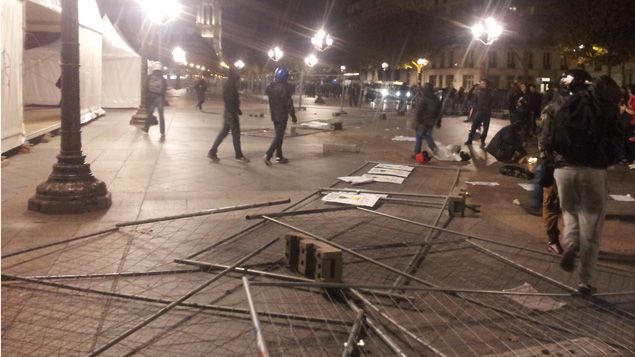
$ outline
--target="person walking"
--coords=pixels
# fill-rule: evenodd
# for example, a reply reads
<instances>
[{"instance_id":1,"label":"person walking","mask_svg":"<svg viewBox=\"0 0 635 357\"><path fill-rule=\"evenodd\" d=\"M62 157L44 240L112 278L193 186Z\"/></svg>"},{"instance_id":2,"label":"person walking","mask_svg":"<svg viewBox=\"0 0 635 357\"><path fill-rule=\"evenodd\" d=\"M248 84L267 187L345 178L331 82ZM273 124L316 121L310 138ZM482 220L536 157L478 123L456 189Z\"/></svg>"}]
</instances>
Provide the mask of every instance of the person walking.
<instances>
[{"instance_id":1,"label":"person walking","mask_svg":"<svg viewBox=\"0 0 635 357\"><path fill-rule=\"evenodd\" d=\"M618 149L621 145L622 134L618 127L619 99L619 87L609 76L601 76L592 87L590 74L583 70L577 69L568 71L562 79L561 84L570 94L555 114L548 139L545 143L545 149L554 159L555 168L554 175L557 186L564 223L563 245L564 251L560 264L563 271L572 272L575 268L576 257L579 253L580 260L578 293L585 295L593 294L597 289L592 285L606 209L608 185L606 168L620 160Z\"/></svg>"},{"instance_id":2,"label":"person walking","mask_svg":"<svg viewBox=\"0 0 635 357\"><path fill-rule=\"evenodd\" d=\"M211 148L208 153L208 157L214 162L219 162L220 160L217 155L218 148L230 131L232 132L232 138L235 154L235 160L244 163L251 161L244 156L241 149L239 115L242 115L238 90L240 82L240 76L237 70L233 68L229 70L228 78L223 87L223 99L224 103L223 122L223 126L217 136Z\"/></svg>"},{"instance_id":3,"label":"person walking","mask_svg":"<svg viewBox=\"0 0 635 357\"><path fill-rule=\"evenodd\" d=\"M441 101L434 94L434 90L431 83L426 83L422 89L421 97L418 102L415 117L416 127L416 138L414 150L413 159L416 159L416 155L421 152L423 140L425 139L429 149L434 152L437 148L432 135L434 126L441 127L442 107Z\"/></svg>"},{"instance_id":4,"label":"person walking","mask_svg":"<svg viewBox=\"0 0 635 357\"><path fill-rule=\"evenodd\" d=\"M289 72L287 68L279 67L275 70L274 77L274 82L267 86L266 93L268 97L271 116L275 131L275 136L271 144L264 157L264 161L267 166L272 166L271 159L275 152L277 163L285 164L290 161L283 155L282 148L283 140L289 116L291 116L293 124L297 122L292 97L292 89L288 83Z\"/></svg>"},{"instance_id":5,"label":"person walking","mask_svg":"<svg viewBox=\"0 0 635 357\"><path fill-rule=\"evenodd\" d=\"M480 138L481 145L485 146L487 136L490 122L493 104L493 96L489 87L489 83L486 79L480 80L480 85L477 95L476 93L475 108L476 113L473 116L472 125L465 145L471 145L476 131L482 124L483 128Z\"/></svg>"},{"instance_id":6,"label":"person walking","mask_svg":"<svg viewBox=\"0 0 635 357\"><path fill-rule=\"evenodd\" d=\"M150 119L153 115L155 108L158 112L161 138L165 139L165 133L164 106L167 87L166 80L163 75L162 67L160 63L155 63L153 66L153 70L151 74L147 79L146 85L147 97L147 106L148 110L144 125L143 132L148 133L150 125Z\"/></svg>"},{"instance_id":7,"label":"person walking","mask_svg":"<svg viewBox=\"0 0 635 357\"><path fill-rule=\"evenodd\" d=\"M530 136L536 135L537 131L536 122L540 117L541 113L541 107L542 99L543 95L537 90L536 85L532 83L533 84L529 84L529 107L530 111L529 120L529 128L528 126Z\"/></svg>"},{"instance_id":8,"label":"person walking","mask_svg":"<svg viewBox=\"0 0 635 357\"><path fill-rule=\"evenodd\" d=\"M201 75L199 79L196 83L195 86L195 90L197 94L197 103L196 107L201 111L202 111L202 106L205 100L205 95L207 88L207 83L202 74Z\"/></svg>"}]
</instances>

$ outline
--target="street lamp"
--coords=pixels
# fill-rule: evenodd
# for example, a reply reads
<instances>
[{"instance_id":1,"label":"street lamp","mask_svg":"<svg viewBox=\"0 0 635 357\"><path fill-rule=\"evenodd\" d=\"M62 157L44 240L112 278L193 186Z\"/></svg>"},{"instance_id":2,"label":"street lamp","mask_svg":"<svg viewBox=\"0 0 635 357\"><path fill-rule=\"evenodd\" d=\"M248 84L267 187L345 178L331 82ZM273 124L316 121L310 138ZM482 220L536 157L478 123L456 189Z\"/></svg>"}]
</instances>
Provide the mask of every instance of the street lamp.
<instances>
[{"instance_id":1,"label":"street lamp","mask_svg":"<svg viewBox=\"0 0 635 357\"><path fill-rule=\"evenodd\" d=\"M234 64L235 67L239 70L243 69L245 67L245 63L240 59L238 59Z\"/></svg>"},{"instance_id":2,"label":"street lamp","mask_svg":"<svg viewBox=\"0 0 635 357\"><path fill-rule=\"evenodd\" d=\"M311 67L315 66L318 62L318 58L313 54L311 54L304 59L305 64L309 67Z\"/></svg>"},{"instance_id":3,"label":"street lamp","mask_svg":"<svg viewBox=\"0 0 635 357\"><path fill-rule=\"evenodd\" d=\"M303 94L304 72L305 72L304 68L302 68L300 74L300 78L299 99L298 110L302 110L303 109L302 104ZM318 62L318 58L313 54L308 55L310 56L305 57L304 62L307 67L311 68L317 64Z\"/></svg>"},{"instance_id":4,"label":"street lamp","mask_svg":"<svg viewBox=\"0 0 635 357\"><path fill-rule=\"evenodd\" d=\"M503 28L494 18L489 17L482 21L481 21L473 25L471 29L475 40L477 40L488 46L493 44L503 32Z\"/></svg>"},{"instance_id":5,"label":"street lamp","mask_svg":"<svg viewBox=\"0 0 635 357\"><path fill-rule=\"evenodd\" d=\"M383 73L382 80L386 80L386 70L388 67L389 66L387 62L383 62L381 65L381 67L383 71Z\"/></svg>"},{"instance_id":6,"label":"street lamp","mask_svg":"<svg viewBox=\"0 0 635 357\"><path fill-rule=\"evenodd\" d=\"M311 38L311 42L314 47L319 51L323 51L333 45L333 40L331 36L322 29L321 29L316 32L316 34Z\"/></svg>"},{"instance_id":7,"label":"street lamp","mask_svg":"<svg viewBox=\"0 0 635 357\"><path fill-rule=\"evenodd\" d=\"M500 36L503 32L503 27L499 22L492 18L488 16L484 21L480 21L472 26L471 30L473 34L474 39L479 41L487 46L491 46ZM485 78L489 78L489 58L485 58Z\"/></svg>"},{"instance_id":8,"label":"street lamp","mask_svg":"<svg viewBox=\"0 0 635 357\"><path fill-rule=\"evenodd\" d=\"M160 26L165 25L176 18L180 14L182 10L180 3L176 0L138 0L146 15L151 21ZM141 47L141 73L140 104L138 110L132 117L130 121L130 125L142 125L146 122L146 117L150 116L150 124L154 125L158 123L152 113L146 113L146 107L147 95L146 90L148 66L147 65L147 55L146 42L142 40ZM162 35L162 27L158 32L158 60L161 61Z\"/></svg>"},{"instance_id":9,"label":"street lamp","mask_svg":"<svg viewBox=\"0 0 635 357\"><path fill-rule=\"evenodd\" d=\"M268 53L269 58L274 61L276 62L280 60L283 56L284 54L282 50L277 46L273 47L275 48L269 50Z\"/></svg>"},{"instance_id":10,"label":"street lamp","mask_svg":"<svg viewBox=\"0 0 635 357\"><path fill-rule=\"evenodd\" d=\"M419 84L422 84L423 82L423 67L425 67L429 62L427 59L423 58L418 58L416 62L416 68L417 66Z\"/></svg>"},{"instance_id":11,"label":"street lamp","mask_svg":"<svg viewBox=\"0 0 635 357\"><path fill-rule=\"evenodd\" d=\"M173 49L172 54L174 62L180 64L186 64L186 52L180 47L178 46Z\"/></svg>"}]
</instances>

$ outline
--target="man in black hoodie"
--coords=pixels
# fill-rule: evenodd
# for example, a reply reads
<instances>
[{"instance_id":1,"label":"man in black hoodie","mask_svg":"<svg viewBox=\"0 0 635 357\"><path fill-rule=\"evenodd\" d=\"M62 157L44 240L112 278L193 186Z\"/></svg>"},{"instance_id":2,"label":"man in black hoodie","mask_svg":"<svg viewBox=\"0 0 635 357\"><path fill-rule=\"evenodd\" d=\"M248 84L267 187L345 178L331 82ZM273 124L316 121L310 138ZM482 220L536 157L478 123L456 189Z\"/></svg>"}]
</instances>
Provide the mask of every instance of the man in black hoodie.
<instances>
[{"instance_id":1,"label":"man in black hoodie","mask_svg":"<svg viewBox=\"0 0 635 357\"><path fill-rule=\"evenodd\" d=\"M243 115L240 109L240 104L238 88L240 81L240 74L233 68L229 70L227 82L223 85L223 99L224 103L223 126L221 130L218 134L211 148L208 153L208 157L214 162L219 162L220 160L217 155L217 151L220 144L230 131L232 132L233 144L235 152L235 160L244 163L250 162L243 154L241 150L239 115Z\"/></svg>"},{"instance_id":2,"label":"man in black hoodie","mask_svg":"<svg viewBox=\"0 0 635 357\"><path fill-rule=\"evenodd\" d=\"M289 160L283 156L282 149L283 138L285 133L289 115L292 117L292 122L296 124L297 120L292 99L293 88L287 83L289 75L288 69L281 67L276 69L274 76L275 81L266 88L266 93L268 97L271 116L274 125L275 133L275 137L266 153L264 157L264 161L267 166L272 165L271 160L275 151L277 161L282 164L286 164Z\"/></svg>"}]
</instances>

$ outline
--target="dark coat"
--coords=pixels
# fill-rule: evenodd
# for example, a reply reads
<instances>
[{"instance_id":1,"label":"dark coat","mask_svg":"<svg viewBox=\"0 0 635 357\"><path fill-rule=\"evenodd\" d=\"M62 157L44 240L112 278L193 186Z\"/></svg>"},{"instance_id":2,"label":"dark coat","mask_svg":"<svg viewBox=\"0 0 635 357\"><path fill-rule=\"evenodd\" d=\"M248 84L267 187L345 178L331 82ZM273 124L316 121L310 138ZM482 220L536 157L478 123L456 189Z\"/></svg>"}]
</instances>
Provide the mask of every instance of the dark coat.
<instances>
[{"instance_id":1,"label":"dark coat","mask_svg":"<svg viewBox=\"0 0 635 357\"><path fill-rule=\"evenodd\" d=\"M421 125L427 129L432 128L436 124L440 124L441 118L441 103L439 99L431 92L425 92L425 90L419 102L415 116L416 121L417 125Z\"/></svg>"},{"instance_id":2,"label":"dark coat","mask_svg":"<svg viewBox=\"0 0 635 357\"><path fill-rule=\"evenodd\" d=\"M493 106L494 100L491 90L487 89L480 89L476 95L475 106L477 112L482 114L486 113L491 115L492 110Z\"/></svg>"},{"instance_id":3,"label":"dark coat","mask_svg":"<svg viewBox=\"0 0 635 357\"><path fill-rule=\"evenodd\" d=\"M227 80L223 87L223 94L224 108L225 112L238 115L240 112L240 102L238 89L235 82Z\"/></svg>"},{"instance_id":4,"label":"dark coat","mask_svg":"<svg viewBox=\"0 0 635 357\"><path fill-rule=\"evenodd\" d=\"M288 83L282 82L272 82L266 89L266 94L268 96L272 122L286 122L290 114L295 119L295 112L293 104L292 95L293 89Z\"/></svg>"}]
</instances>

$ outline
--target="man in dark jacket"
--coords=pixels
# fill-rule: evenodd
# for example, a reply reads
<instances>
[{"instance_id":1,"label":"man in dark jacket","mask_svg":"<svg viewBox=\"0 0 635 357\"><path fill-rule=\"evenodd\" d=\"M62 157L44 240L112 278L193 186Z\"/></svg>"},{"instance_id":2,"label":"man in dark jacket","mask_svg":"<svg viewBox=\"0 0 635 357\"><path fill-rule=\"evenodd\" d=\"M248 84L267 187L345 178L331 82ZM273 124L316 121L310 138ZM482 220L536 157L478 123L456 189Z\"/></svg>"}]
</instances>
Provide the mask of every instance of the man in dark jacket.
<instances>
[{"instance_id":1,"label":"man in dark jacket","mask_svg":"<svg viewBox=\"0 0 635 357\"><path fill-rule=\"evenodd\" d=\"M289 160L283 156L282 149L283 140L289 115L292 117L292 122L296 124L297 120L293 104L292 95L292 87L287 83L289 75L288 68L280 67L276 69L274 76L275 80L266 89L266 93L268 97L270 110L271 114L271 118L274 124L275 136L271 144L264 157L264 161L267 166L272 165L271 160L275 151L277 161L282 164L288 163Z\"/></svg>"},{"instance_id":2,"label":"man in dark jacket","mask_svg":"<svg viewBox=\"0 0 635 357\"><path fill-rule=\"evenodd\" d=\"M570 94L554 115L550 139L545 145L545 150L554 158L555 168L554 176L557 184L564 225L563 245L564 251L560 264L563 270L570 272L575 269L576 254L580 256L579 283L578 290L581 294L593 294L596 289L591 285L598 255L600 239L606 211L608 185L606 168L619 159L618 153L612 152L615 136L620 134L617 127L619 88L609 76L603 76L596 82L595 86L591 86L591 76L585 71L577 69L568 71L560 83ZM583 130L578 129L580 124L584 125Z\"/></svg>"},{"instance_id":3,"label":"man in dark jacket","mask_svg":"<svg viewBox=\"0 0 635 357\"><path fill-rule=\"evenodd\" d=\"M231 68L229 72L227 81L223 87L223 99L224 103L223 126L221 130L218 134L211 148L208 153L208 157L214 162L219 162L220 160L217 155L217 151L220 144L231 130L232 136L235 155L235 160L244 163L250 162L243 154L241 150L239 116L243 114L240 108L240 102L238 89L240 81L240 76L236 69Z\"/></svg>"},{"instance_id":4,"label":"man in dark jacket","mask_svg":"<svg viewBox=\"0 0 635 357\"><path fill-rule=\"evenodd\" d=\"M481 145L485 147L485 142L489 128L493 103L493 96L491 91L489 88L489 84L487 80L483 79L480 83L480 87L476 96L475 106L474 110L477 112L473 116L472 125L465 145L471 145L476 130L483 124L483 130L481 136Z\"/></svg>"},{"instance_id":5,"label":"man in dark jacket","mask_svg":"<svg viewBox=\"0 0 635 357\"><path fill-rule=\"evenodd\" d=\"M497 134L492 139L486 149L486 151L495 157L498 161L505 162L514 162L527 155L527 153L523 145L523 127L520 122L515 122L499 130Z\"/></svg>"},{"instance_id":6,"label":"man in dark jacket","mask_svg":"<svg viewBox=\"0 0 635 357\"><path fill-rule=\"evenodd\" d=\"M196 83L195 86L195 90L197 94L197 103L196 107L200 110L202 111L202 104L204 103L205 99L205 95L207 88L207 83L204 78L202 74L200 78Z\"/></svg>"},{"instance_id":7,"label":"man in dark jacket","mask_svg":"<svg viewBox=\"0 0 635 357\"><path fill-rule=\"evenodd\" d=\"M428 148L433 151L437 149L432 134L434 126L441 127L441 113L442 105L439 99L434 94L434 90L431 83L426 83L422 89L421 97L419 100L415 116L416 126L416 141L415 143L413 159L416 158L416 155L421 152L422 143L425 138Z\"/></svg>"}]
</instances>

